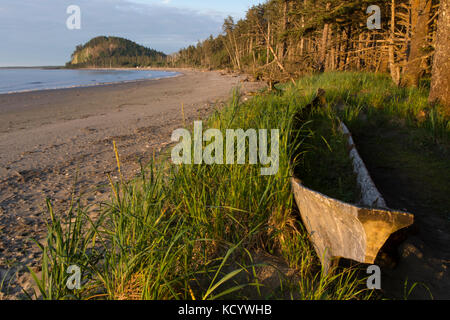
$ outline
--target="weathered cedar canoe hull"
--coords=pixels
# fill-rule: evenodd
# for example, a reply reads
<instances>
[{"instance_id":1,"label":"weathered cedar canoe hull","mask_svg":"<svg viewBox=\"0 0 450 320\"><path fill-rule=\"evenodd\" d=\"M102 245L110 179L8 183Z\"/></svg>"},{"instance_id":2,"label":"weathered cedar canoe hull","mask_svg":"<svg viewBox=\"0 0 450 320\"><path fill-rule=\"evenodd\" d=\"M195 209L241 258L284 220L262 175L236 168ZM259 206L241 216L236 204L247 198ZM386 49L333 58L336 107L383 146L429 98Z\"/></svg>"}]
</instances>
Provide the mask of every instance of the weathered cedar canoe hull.
<instances>
[{"instance_id":1,"label":"weathered cedar canoe hull","mask_svg":"<svg viewBox=\"0 0 450 320\"><path fill-rule=\"evenodd\" d=\"M373 264L380 250L392 234L413 224L414 219L411 214L387 210L365 208L341 202L304 187L298 179L293 179L292 184L295 197L305 226L324 267L328 269L332 261L339 258L344 258L363 263Z\"/></svg>"},{"instance_id":2,"label":"weathered cedar canoe hull","mask_svg":"<svg viewBox=\"0 0 450 320\"><path fill-rule=\"evenodd\" d=\"M349 155L353 162L354 171L357 175L357 183L361 191L361 206L344 203L309 189L302 185L300 180L293 178L292 183L293 192L305 226L325 269L329 268L332 261L341 258L349 259L362 263L373 264L380 250L392 234L404 228L411 226L414 222L414 216L410 214L386 209L386 203L381 194L376 187L367 169L356 148L350 132L343 122L341 125L341 131L347 138L349 149Z\"/></svg>"}]
</instances>

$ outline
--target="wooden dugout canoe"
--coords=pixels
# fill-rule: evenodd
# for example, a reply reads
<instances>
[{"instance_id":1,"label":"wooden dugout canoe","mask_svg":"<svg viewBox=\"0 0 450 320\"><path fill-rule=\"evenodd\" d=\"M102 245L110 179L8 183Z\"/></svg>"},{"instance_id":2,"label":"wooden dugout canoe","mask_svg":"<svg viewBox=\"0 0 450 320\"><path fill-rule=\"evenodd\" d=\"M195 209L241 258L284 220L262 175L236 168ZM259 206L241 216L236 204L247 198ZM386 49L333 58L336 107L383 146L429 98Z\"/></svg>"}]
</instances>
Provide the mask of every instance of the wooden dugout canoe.
<instances>
[{"instance_id":1,"label":"wooden dugout canoe","mask_svg":"<svg viewBox=\"0 0 450 320\"><path fill-rule=\"evenodd\" d=\"M404 228L411 226L414 222L414 216L408 213L395 211L388 209L385 201L373 182L367 169L356 148L348 128L342 122L341 130L348 139L349 148L354 170L357 175L357 182L361 192L361 200L359 204L348 204L326 196L303 186L300 180L294 177L292 181L293 192L304 224L307 231L324 268L328 270L332 262L338 259L343 258L362 263L373 264L380 250L392 234Z\"/></svg>"}]
</instances>

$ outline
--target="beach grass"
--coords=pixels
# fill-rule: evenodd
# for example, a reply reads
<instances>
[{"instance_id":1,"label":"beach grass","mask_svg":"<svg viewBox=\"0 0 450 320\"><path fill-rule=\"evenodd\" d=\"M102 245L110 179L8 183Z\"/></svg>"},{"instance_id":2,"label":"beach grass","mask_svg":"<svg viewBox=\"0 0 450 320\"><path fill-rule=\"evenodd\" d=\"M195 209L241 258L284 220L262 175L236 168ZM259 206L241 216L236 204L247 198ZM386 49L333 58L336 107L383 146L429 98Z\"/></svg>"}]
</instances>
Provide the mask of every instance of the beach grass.
<instances>
[{"instance_id":1,"label":"beach grass","mask_svg":"<svg viewBox=\"0 0 450 320\"><path fill-rule=\"evenodd\" d=\"M302 137L303 143L296 157L297 161L294 164L294 170L296 177L300 179L303 185L312 190L317 191L332 198L348 203L357 204L360 200L360 192L357 183L357 178L354 172L353 165L348 152L349 145L347 139L341 130L341 123L335 109L331 105L315 108L309 116L298 125L300 126L298 134Z\"/></svg>"},{"instance_id":2,"label":"beach grass","mask_svg":"<svg viewBox=\"0 0 450 320\"><path fill-rule=\"evenodd\" d=\"M294 163L301 163L307 141L293 129L293 117L311 101L319 88L324 88L329 106L345 105L339 113L344 121L356 124L362 114L375 118L385 114L403 119L409 125L423 128L423 139L429 139L430 143L448 140L450 124L434 109L428 111L425 89L397 89L386 76L361 73L328 73L300 79L296 86L290 85L283 86L275 93L263 92L247 101L242 101L239 92L235 91L226 107L215 112L207 122L207 127L221 130L232 129L280 129L280 157L278 174L271 176L260 176L260 166L246 165L172 165L166 153L142 169L140 176L130 181L111 181L111 200L101 205L101 215L92 220L86 210L75 201L67 213L54 213L49 202L50 219L46 243L40 247L43 252L42 273L33 275L40 289L35 295L47 299L194 299L326 299L337 300L370 299L377 295L365 288L365 279L356 268L336 269L329 273L323 271L296 211L290 183ZM282 259L293 275L280 276L277 285L266 285L260 276L260 271L270 265L260 258L260 252ZM81 290L69 290L66 285L69 275L66 271L70 265L78 265L83 272ZM416 121L425 109L427 113L423 121ZM120 169L120 150L116 154Z\"/></svg>"}]
</instances>

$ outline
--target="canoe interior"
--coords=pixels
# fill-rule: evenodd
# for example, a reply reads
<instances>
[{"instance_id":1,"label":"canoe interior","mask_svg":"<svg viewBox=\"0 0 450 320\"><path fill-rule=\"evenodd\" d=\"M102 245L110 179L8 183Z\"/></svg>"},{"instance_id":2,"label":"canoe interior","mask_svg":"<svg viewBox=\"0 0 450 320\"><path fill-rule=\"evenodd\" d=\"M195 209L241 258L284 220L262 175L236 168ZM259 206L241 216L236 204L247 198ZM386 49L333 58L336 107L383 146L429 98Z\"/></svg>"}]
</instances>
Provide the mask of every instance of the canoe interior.
<instances>
[{"instance_id":1,"label":"canoe interior","mask_svg":"<svg viewBox=\"0 0 450 320\"><path fill-rule=\"evenodd\" d=\"M306 187L295 176L292 180L293 192L304 224L317 253L325 269L329 270L332 261L343 258L362 263L373 264L380 250L392 234L404 228L411 226L414 222L414 216L409 213L390 210L381 194L376 187L363 161L360 156L354 143L350 132L343 122L341 125L341 130L348 140L349 152L357 178L358 185L361 191L361 200L359 204L349 204L329 197Z\"/></svg>"}]
</instances>

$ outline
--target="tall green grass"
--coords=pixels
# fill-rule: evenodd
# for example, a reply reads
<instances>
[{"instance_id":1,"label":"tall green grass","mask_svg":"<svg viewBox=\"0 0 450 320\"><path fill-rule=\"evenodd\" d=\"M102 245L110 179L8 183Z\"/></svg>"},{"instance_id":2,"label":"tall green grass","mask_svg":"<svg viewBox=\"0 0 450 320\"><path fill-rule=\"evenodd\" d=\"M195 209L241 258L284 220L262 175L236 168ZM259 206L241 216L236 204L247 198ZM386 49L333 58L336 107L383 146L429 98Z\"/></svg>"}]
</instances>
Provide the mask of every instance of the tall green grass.
<instances>
[{"instance_id":1,"label":"tall green grass","mask_svg":"<svg viewBox=\"0 0 450 320\"><path fill-rule=\"evenodd\" d=\"M296 176L301 179L303 185L328 196L349 203L357 203L360 199L360 194L358 185L352 162L348 152L348 143L347 139L341 131L341 123L334 108L330 106L317 107L308 115L303 116L308 118L298 122L299 127L298 132L304 141L301 148L298 152L297 160L294 164L294 168Z\"/></svg>"},{"instance_id":2,"label":"tall green grass","mask_svg":"<svg viewBox=\"0 0 450 320\"><path fill-rule=\"evenodd\" d=\"M385 121L401 119L407 126L422 128L424 132L432 141L446 144L450 143L450 119L446 118L440 105L430 105L428 101L429 89L423 87L419 88L403 88L395 85L388 75L382 74L351 72L330 72L325 74L299 79L297 89L299 93L309 97L313 96L317 89L322 88L326 90L327 100L332 106L340 106L344 108L341 114L342 119L347 122L355 120L363 113L368 117L378 117L381 125Z\"/></svg>"},{"instance_id":3,"label":"tall green grass","mask_svg":"<svg viewBox=\"0 0 450 320\"><path fill-rule=\"evenodd\" d=\"M330 274L324 273L295 211L290 182L292 169L291 160L304 141L296 136L292 139L294 115L312 100L318 88L326 89L328 102L333 106L343 105L342 113L346 120L358 118L362 112L370 115L382 112L406 119L413 125L422 126L436 139L444 139L448 133L448 123L436 112L430 114L424 123L415 123L414 118L427 107L424 91L409 89L397 89L386 76L357 73L332 73L300 79L297 86L287 85L281 94L263 93L246 102L241 102L239 93L235 92L227 107L214 113L204 127L222 129L280 129L280 170L275 176L260 176L260 166L244 165L191 165L173 166L164 155L142 170L141 175L132 181L111 182L111 200L102 206L102 215L93 221L82 207L70 210L68 216L51 212L47 243L43 246L42 275L35 275L41 298L50 299L266 299L286 298L301 299L367 299L372 294L363 288L364 280L352 269L338 270ZM265 263L255 264L254 256L259 249L282 258L297 275L283 280L278 288L265 288L257 275ZM83 271L83 288L75 292L69 291L65 285L68 275L64 272L72 264L80 266ZM270 294L265 289L274 289Z\"/></svg>"}]
</instances>

